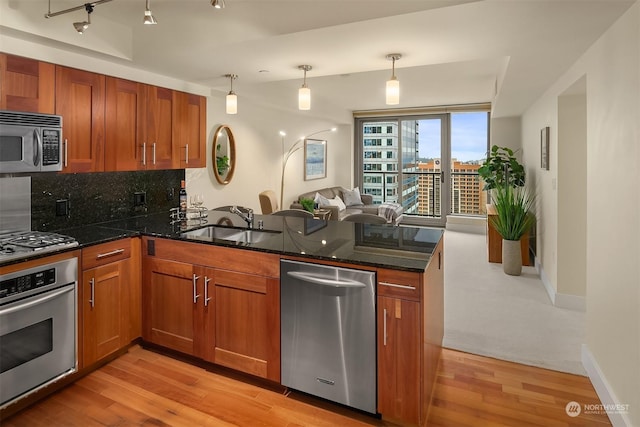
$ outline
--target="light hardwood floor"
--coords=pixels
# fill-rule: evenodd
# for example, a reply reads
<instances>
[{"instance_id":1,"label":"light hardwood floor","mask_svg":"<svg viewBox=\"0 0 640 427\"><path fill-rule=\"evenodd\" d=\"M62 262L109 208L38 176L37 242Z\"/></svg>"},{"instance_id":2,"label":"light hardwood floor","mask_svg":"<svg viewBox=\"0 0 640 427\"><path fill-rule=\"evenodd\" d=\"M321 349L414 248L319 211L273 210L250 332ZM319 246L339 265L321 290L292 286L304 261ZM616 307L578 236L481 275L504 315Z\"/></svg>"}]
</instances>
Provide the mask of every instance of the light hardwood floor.
<instances>
[{"instance_id":1,"label":"light hardwood floor","mask_svg":"<svg viewBox=\"0 0 640 427\"><path fill-rule=\"evenodd\" d=\"M213 372L134 346L123 356L38 403L2 422L2 427L113 426L339 426L392 426L396 425L295 392L285 395L283 388L242 381L227 372ZM565 413L565 405L573 400L582 404L600 403L588 378L541 369L445 349L441 361L429 422L429 426L593 426L610 425L606 415L582 415L572 418Z\"/></svg>"}]
</instances>

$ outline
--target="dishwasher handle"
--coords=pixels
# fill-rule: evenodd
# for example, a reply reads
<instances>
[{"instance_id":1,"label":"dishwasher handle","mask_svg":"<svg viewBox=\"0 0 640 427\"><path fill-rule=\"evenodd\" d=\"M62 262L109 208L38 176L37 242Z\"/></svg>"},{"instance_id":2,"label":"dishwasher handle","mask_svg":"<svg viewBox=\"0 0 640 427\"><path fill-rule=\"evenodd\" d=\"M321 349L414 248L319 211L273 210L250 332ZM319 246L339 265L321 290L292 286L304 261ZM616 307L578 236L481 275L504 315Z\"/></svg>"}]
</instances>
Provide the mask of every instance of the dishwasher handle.
<instances>
[{"instance_id":1,"label":"dishwasher handle","mask_svg":"<svg viewBox=\"0 0 640 427\"><path fill-rule=\"evenodd\" d=\"M305 281L316 284L338 288L360 288L368 286L361 282L355 280L347 279L337 280L320 277L305 273L304 272L290 271L286 275Z\"/></svg>"}]
</instances>

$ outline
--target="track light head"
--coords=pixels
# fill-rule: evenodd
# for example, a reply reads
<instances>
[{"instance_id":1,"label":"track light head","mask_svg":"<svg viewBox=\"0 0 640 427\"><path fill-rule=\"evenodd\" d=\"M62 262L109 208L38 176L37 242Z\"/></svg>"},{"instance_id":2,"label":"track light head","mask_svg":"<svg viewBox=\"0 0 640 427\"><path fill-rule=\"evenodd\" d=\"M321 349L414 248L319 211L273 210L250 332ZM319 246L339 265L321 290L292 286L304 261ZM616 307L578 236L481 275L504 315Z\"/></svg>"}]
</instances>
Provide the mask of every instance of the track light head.
<instances>
[{"instance_id":1,"label":"track light head","mask_svg":"<svg viewBox=\"0 0 640 427\"><path fill-rule=\"evenodd\" d=\"M90 16L93 11L94 7L91 3L87 3L83 6L85 6L85 10L87 11L87 21L78 22L74 22L73 25L75 29L79 34L83 34L86 29L88 29L88 28L91 23L91 21Z\"/></svg>"},{"instance_id":2,"label":"track light head","mask_svg":"<svg viewBox=\"0 0 640 427\"><path fill-rule=\"evenodd\" d=\"M153 15L150 9L150 0L146 0L146 5L144 14L143 23L147 25L154 25L158 23L154 16Z\"/></svg>"},{"instance_id":3,"label":"track light head","mask_svg":"<svg viewBox=\"0 0 640 427\"><path fill-rule=\"evenodd\" d=\"M80 22L74 22L73 25L75 29L79 34L83 34L84 31L88 28L90 23L87 21L84 21Z\"/></svg>"}]
</instances>

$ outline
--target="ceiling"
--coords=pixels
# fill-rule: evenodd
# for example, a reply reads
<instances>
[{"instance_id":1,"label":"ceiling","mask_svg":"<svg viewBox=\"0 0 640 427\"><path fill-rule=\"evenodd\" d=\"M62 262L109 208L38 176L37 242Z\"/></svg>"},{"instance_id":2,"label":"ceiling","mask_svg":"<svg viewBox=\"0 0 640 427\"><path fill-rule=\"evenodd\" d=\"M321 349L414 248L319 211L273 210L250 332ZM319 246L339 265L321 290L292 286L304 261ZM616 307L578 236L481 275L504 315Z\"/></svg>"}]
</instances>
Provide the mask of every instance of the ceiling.
<instances>
[{"instance_id":1,"label":"ceiling","mask_svg":"<svg viewBox=\"0 0 640 427\"><path fill-rule=\"evenodd\" d=\"M391 62L384 57L390 53L400 53L403 57L396 62L396 75L401 85L401 107L409 107L494 102L494 116L519 116L636 0L256 0L226 0L226 9L214 9L208 0L151 0L151 9L159 24L154 26L142 25L145 0L116 0L96 6L90 27L82 36L75 33L72 22L87 19L83 10L46 19L48 0L0 0L0 32L16 37L37 39L40 43L52 45L205 86L221 96L229 90L228 72L239 75L234 85L242 112L242 100L251 98L257 103L285 110L297 110L297 89L302 83L303 73L297 65L308 64L314 68L307 73L307 83L312 91L312 114L329 116L336 112L387 108L384 102L384 84L391 74ZM82 1L50 0L52 12L80 5Z\"/></svg>"}]
</instances>

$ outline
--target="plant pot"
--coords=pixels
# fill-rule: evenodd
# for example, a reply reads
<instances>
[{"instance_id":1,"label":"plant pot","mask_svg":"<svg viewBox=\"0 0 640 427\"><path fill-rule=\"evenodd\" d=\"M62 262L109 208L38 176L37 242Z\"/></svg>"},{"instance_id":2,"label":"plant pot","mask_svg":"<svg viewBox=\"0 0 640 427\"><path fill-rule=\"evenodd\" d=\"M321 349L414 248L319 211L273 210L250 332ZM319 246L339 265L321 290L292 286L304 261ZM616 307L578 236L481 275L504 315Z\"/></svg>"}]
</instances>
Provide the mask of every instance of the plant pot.
<instances>
[{"instance_id":1,"label":"plant pot","mask_svg":"<svg viewBox=\"0 0 640 427\"><path fill-rule=\"evenodd\" d=\"M521 275L522 269L522 265L521 244L519 240L518 241L502 239L502 264L504 273L517 276Z\"/></svg>"}]
</instances>

